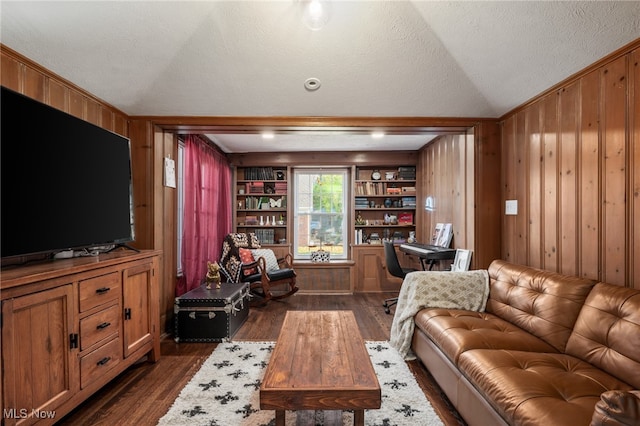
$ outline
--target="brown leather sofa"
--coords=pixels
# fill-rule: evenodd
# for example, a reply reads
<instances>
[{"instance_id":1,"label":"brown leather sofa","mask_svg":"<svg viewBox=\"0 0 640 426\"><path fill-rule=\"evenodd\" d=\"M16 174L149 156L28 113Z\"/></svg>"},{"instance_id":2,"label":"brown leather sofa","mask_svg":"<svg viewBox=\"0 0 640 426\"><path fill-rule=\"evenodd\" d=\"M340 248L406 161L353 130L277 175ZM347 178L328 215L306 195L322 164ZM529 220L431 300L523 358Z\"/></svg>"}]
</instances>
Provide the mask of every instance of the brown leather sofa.
<instances>
[{"instance_id":1,"label":"brown leather sofa","mask_svg":"<svg viewBox=\"0 0 640 426\"><path fill-rule=\"evenodd\" d=\"M495 260L489 267L490 293L485 312L433 308L423 309L415 317L415 328L411 349L429 370L468 425L640 425L640 291Z\"/></svg>"}]
</instances>

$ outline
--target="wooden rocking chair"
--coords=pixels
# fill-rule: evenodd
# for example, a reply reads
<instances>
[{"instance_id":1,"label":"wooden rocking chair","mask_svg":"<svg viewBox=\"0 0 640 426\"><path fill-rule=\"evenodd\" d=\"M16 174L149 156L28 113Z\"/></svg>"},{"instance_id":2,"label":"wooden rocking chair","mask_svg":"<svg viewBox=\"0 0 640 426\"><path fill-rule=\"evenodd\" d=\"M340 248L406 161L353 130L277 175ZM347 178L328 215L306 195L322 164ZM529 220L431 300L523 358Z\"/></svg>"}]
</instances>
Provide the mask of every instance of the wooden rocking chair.
<instances>
[{"instance_id":1,"label":"wooden rocking chair","mask_svg":"<svg viewBox=\"0 0 640 426\"><path fill-rule=\"evenodd\" d=\"M220 263L224 273L229 281L236 282L249 282L252 294L260 298L260 302L253 305L264 305L270 300L283 299L295 293L300 289L296 286L296 276L290 252L283 258L276 258L275 254L271 249L261 248L256 236L252 233L228 234L224 240L222 257ZM273 290L274 287L284 287L284 289Z\"/></svg>"}]
</instances>

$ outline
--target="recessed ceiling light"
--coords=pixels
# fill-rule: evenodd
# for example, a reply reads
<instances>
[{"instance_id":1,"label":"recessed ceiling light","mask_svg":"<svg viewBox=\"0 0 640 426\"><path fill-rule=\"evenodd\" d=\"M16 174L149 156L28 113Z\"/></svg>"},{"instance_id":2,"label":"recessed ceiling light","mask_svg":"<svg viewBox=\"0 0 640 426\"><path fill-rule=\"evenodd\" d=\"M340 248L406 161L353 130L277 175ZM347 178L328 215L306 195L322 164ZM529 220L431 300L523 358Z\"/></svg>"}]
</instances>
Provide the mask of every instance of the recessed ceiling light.
<instances>
[{"instance_id":1,"label":"recessed ceiling light","mask_svg":"<svg viewBox=\"0 0 640 426\"><path fill-rule=\"evenodd\" d=\"M310 30L317 31L324 27L328 21L330 16L330 2L327 0L307 0L303 13L303 20Z\"/></svg>"},{"instance_id":2,"label":"recessed ceiling light","mask_svg":"<svg viewBox=\"0 0 640 426\"><path fill-rule=\"evenodd\" d=\"M375 139L380 139L384 137L384 132L380 131L376 131L371 133L371 137Z\"/></svg>"},{"instance_id":3,"label":"recessed ceiling light","mask_svg":"<svg viewBox=\"0 0 640 426\"><path fill-rule=\"evenodd\" d=\"M268 131L262 133L262 138L265 139L274 139L275 135L274 132Z\"/></svg>"}]
</instances>

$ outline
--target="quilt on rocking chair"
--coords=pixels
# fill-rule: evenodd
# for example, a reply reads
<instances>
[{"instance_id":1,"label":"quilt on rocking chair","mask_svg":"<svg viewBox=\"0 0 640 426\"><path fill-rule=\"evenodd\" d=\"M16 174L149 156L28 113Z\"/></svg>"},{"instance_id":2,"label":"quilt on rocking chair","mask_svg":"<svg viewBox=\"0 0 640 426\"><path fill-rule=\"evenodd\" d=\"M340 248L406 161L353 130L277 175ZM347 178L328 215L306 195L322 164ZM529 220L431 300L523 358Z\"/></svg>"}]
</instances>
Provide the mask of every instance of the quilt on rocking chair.
<instances>
[{"instance_id":1,"label":"quilt on rocking chair","mask_svg":"<svg viewBox=\"0 0 640 426\"><path fill-rule=\"evenodd\" d=\"M259 241L254 233L231 233L224 237L220 262L221 268L221 272L224 274L228 281L236 283L240 281L242 262L240 255L240 248L253 249L257 249L261 248Z\"/></svg>"},{"instance_id":2,"label":"quilt on rocking chair","mask_svg":"<svg viewBox=\"0 0 640 426\"><path fill-rule=\"evenodd\" d=\"M277 259L271 249L261 249L259 241L254 233L237 233L228 235L224 238L220 263L222 272L229 281L237 283L241 281L249 282L252 293L260 297L264 303L272 299L281 299L289 296L300 290L296 285L296 274L292 267L292 257L290 253L281 259ZM286 286L285 291L280 291L276 294L272 293L272 286Z\"/></svg>"}]
</instances>

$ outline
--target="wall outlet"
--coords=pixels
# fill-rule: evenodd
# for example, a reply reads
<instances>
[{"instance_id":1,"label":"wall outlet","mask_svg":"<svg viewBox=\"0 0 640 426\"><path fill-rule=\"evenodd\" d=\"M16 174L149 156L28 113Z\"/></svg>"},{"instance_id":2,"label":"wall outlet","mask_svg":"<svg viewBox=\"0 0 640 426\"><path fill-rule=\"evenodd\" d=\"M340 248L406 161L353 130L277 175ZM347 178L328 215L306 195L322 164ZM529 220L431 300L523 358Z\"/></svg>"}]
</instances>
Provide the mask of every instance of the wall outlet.
<instances>
[{"instance_id":1,"label":"wall outlet","mask_svg":"<svg viewBox=\"0 0 640 426\"><path fill-rule=\"evenodd\" d=\"M506 200L505 205L505 215L517 215L518 213L518 201L516 200Z\"/></svg>"}]
</instances>

